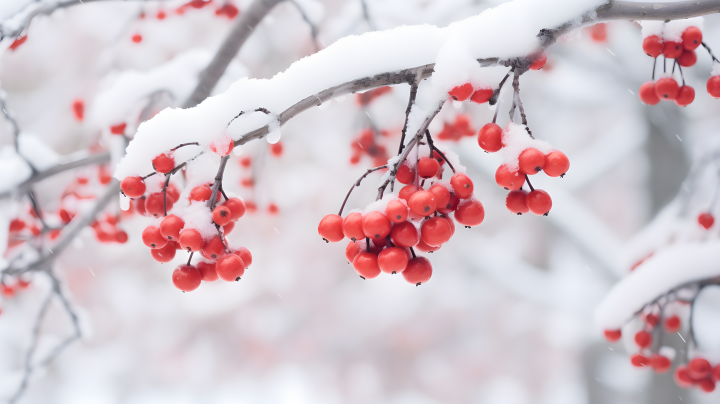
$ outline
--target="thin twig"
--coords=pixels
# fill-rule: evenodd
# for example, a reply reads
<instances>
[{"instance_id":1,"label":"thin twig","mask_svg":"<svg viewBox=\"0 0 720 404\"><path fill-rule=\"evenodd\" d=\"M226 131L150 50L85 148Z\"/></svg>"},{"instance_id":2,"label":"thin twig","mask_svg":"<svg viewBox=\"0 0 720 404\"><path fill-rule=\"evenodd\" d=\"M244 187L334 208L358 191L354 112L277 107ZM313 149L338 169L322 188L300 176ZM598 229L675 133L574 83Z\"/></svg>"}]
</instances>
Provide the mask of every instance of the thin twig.
<instances>
[{"instance_id":1,"label":"thin twig","mask_svg":"<svg viewBox=\"0 0 720 404\"><path fill-rule=\"evenodd\" d=\"M320 44L318 38L318 31L316 25L312 22L307 14L306 14L304 9L294 0L287 0L294 5L301 15L301 16L308 26L309 26L315 49L318 51L321 49Z\"/></svg>"},{"instance_id":2,"label":"thin twig","mask_svg":"<svg viewBox=\"0 0 720 404\"><path fill-rule=\"evenodd\" d=\"M403 128L401 132L401 138L398 152L398 156L403 151L405 138L408 125L409 121L409 116L413 105L414 105L418 89L418 83L415 81L409 84L411 85L409 99L405 115L406 115L404 124Z\"/></svg>"},{"instance_id":3,"label":"thin twig","mask_svg":"<svg viewBox=\"0 0 720 404\"><path fill-rule=\"evenodd\" d=\"M339 211L338 215L341 216L347 201L352 192L355 188L360 186L362 180L365 178L371 173L389 167L386 165L381 166L377 167L367 170L356 182L354 182L352 186L348 192L343 202Z\"/></svg>"},{"instance_id":4,"label":"thin twig","mask_svg":"<svg viewBox=\"0 0 720 404\"><path fill-rule=\"evenodd\" d=\"M437 152L440 156L448 165L454 173L456 172L453 166L449 160L446 157L442 151L441 151L435 146L430 134L429 129L426 129L426 137L431 151L431 155L432 157L432 152L433 150Z\"/></svg>"},{"instance_id":5,"label":"thin twig","mask_svg":"<svg viewBox=\"0 0 720 404\"><path fill-rule=\"evenodd\" d=\"M369 11L368 4L367 6L366 0L360 0L363 16L363 17L371 31L373 31L377 30L375 23L373 21L370 16Z\"/></svg>"}]
</instances>

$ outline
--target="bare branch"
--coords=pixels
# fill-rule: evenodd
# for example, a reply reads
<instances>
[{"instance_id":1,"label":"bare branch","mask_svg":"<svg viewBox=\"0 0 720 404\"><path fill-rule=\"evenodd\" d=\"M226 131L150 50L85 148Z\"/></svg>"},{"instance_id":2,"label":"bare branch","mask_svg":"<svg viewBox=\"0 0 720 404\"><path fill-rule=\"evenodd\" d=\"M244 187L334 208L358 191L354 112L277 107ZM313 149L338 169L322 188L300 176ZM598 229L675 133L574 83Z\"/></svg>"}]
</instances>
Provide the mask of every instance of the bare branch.
<instances>
[{"instance_id":1,"label":"bare branch","mask_svg":"<svg viewBox=\"0 0 720 404\"><path fill-rule=\"evenodd\" d=\"M315 48L316 51L319 51L321 48L318 38L317 26L312 22L309 18L302 7L294 0L287 0L291 3L297 8L303 19L309 27Z\"/></svg>"}]
</instances>

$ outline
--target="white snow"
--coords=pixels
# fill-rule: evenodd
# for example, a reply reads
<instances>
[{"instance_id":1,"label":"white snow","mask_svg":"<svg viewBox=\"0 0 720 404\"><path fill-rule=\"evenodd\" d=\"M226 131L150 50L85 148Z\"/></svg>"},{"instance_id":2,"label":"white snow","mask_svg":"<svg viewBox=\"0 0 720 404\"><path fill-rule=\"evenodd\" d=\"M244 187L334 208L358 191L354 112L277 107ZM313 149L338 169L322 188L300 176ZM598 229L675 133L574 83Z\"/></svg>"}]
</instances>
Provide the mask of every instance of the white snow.
<instances>
[{"instance_id":1,"label":"white snow","mask_svg":"<svg viewBox=\"0 0 720 404\"><path fill-rule=\"evenodd\" d=\"M151 120L141 125L135 139L128 148L128 154L116 170L115 176L120 179L130 175L136 175L151 172L150 159L184 141L199 141L203 147L225 130L225 126L238 112L264 107L272 111L282 111L297 102L320 91L348 81L380 73L419 66L436 62L441 49L459 38L489 39L465 42L467 54L475 58L501 57L506 58L528 55L539 49L538 32L544 28L552 28L579 17L606 2L597 0L516 0L487 10L480 14L452 24L445 28L428 25L406 26L382 32L370 32L362 35L343 38L327 48L295 63L285 71L268 80L242 79L233 84L225 93L209 98L196 107L185 110L166 109ZM258 126L243 126L245 133Z\"/></svg>"},{"instance_id":2,"label":"white snow","mask_svg":"<svg viewBox=\"0 0 720 404\"><path fill-rule=\"evenodd\" d=\"M15 149L11 146L5 146L0 151L0 171L2 174L0 177L0 192L10 190L27 179L32 175L32 170L25 160L16 153Z\"/></svg>"},{"instance_id":3,"label":"white snow","mask_svg":"<svg viewBox=\"0 0 720 404\"><path fill-rule=\"evenodd\" d=\"M502 164L508 165L511 170L516 170L519 166L518 158L523 151L529 148L534 148L545 154L547 154L555 150L548 142L531 138L524 125L509 122L503 132L503 143L506 145L499 152L502 159Z\"/></svg>"},{"instance_id":4,"label":"white snow","mask_svg":"<svg viewBox=\"0 0 720 404\"><path fill-rule=\"evenodd\" d=\"M641 28L641 34L643 39L649 36L653 36L654 35L662 38L663 30L665 23L662 21L640 21Z\"/></svg>"},{"instance_id":5,"label":"white snow","mask_svg":"<svg viewBox=\"0 0 720 404\"><path fill-rule=\"evenodd\" d=\"M595 314L595 321L598 327L605 329L618 329L648 303L674 288L687 283L720 275L720 241L714 240L702 243L679 243L657 252L645 261L622 280L616 284L597 308Z\"/></svg>"},{"instance_id":6,"label":"white snow","mask_svg":"<svg viewBox=\"0 0 720 404\"><path fill-rule=\"evenodd\" d=\"M704 21L703 17L694 17L694 18L674 20L666 23L662 21L639 21L642 28L641 33L643 39L649 36L654 35L660 37L663 41L682 42L682 34L689 26L696 26L702 30Z\"/></svg>"}]
</instances>

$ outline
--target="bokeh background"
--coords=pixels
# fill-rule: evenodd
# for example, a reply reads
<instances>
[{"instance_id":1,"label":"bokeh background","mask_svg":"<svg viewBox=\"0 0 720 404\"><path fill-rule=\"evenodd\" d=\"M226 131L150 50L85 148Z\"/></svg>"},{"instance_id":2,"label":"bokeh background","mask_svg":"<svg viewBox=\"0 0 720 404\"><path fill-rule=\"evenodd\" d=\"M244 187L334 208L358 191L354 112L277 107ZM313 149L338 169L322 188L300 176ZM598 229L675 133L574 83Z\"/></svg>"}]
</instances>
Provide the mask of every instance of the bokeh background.
<instances>
[{"instance_id":1,"label":"bokeh background","mask_svg":"<svg viewBox=\"0 0 720 404\"><path fill-rule=\"evenodd\" d=\"M486 209L486 221L477 228L463 229L442 249L430 255L434 270L431 282L416 288L395 275L362 281L344 258L345 243L327 244L317 235L317 223L326 214L336 212L350 186L373 162L368 156L351 165L352 143L369 124L390 132L379 141L392 152L397 146L409 89L401 84L363 110L354 97L306 112L282 128L283 155L275 157L264 140L243 148L243 155L253 158L250 170L231 158L225 189L256 203L257 211L242 218L230 238L250 248L254 262L240 282L204 284L193 293L181 293L171 285L171 270L186 259L182 253L170 264L155 263L139 237L150 219L136 215L123 218L120 226L131 236L127 244L101 244L88 228L57 261L55 270L81 319L83 337L33 377L22 403L386 403L390 404L473 403L483 404L718 403L720 395L679 389L669 376L631 367L623 345L607 343L593 321L594 307L629 268L623 260L624 247L679 191L693 161L717 145L718 104L703 90L712 65L701 51L696 67L685 70L686 79L696 90L696 101L685 109L666 102L651 108L640 103L636 89L651 77L652 61L642 53L639 24L619 21L606 25L606 39L586 29L572 33L550 49L546 69L522 75L521 92L532 133L568 154L572 166L565 179L537 178L532 182L552 195L554 205L549 217L513 216L504 207L505 192L493 182L498 156L484 154L472 136L443 144L459 154ZM23 131L36 135L61 156L107 142L107 136L92 120L93 101L114 77L127 72L149 72L192 50L214 53L232 23L216 16L213 5L178 15L171 12L183 2L97 2L64 9L33 21L26 44L0 55L0 83ZM305 0L281 3L257 27L214 92L218 93L239 77L268 78L344 36L416 23L445 26L503 2L476 0L366 0L367 19L360 0ZM46 278L36 274L29 289L11 299L0 299L0 397L7 397L17 388L37 313L51 286ZM47 352L73 330L64 309L55 301L40 329L39 352ZM458 109L448 103L430 128L436 134L462 114L469 117L475 130L491 120L494 111L483 105L465 103ZM45 211L55 211L62 191L78 176L96 175L91 167L64 173L34 188ZM374 200L381 174L372 174L349 199L349 208L362 208ZM705 18L705 42L720 48L720 17ZM0 20L14 14L30 0L0 1ZM83 98L90 118L80 123L71 114L72 101ZM0 145L13 146L12 127L1 121ZM508 96L500 102L499 124L507 123ZM317 42L297 6L317 28ZM161 8L169 13L163 21L153 18ZM250 175L256 184L251 188L240 185ZM159 107L176 105L180 100L166 99ZM139 45L130 40L137 32L144 37ZM236 0L241 13L251 2ZM681 351L682 340L670 343Z\"/></svg>"}]
</instances>

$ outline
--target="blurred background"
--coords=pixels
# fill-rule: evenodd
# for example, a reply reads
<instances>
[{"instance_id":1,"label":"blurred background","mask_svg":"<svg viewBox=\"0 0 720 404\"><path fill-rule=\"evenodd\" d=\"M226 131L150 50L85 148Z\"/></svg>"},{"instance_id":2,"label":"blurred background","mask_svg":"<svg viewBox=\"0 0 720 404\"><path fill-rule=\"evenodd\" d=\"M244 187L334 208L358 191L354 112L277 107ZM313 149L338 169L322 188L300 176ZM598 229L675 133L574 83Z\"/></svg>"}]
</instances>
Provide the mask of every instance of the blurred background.
<instances>
[{"instance_id":1,"label":"blurred background","mask_svg":"<svg viewBox=\"0 0 720 404\"><path fill-rule=\"evenodd\" d=\"M711 67L710 58L700 50L697 66L685 70L685 80L696 89L696 101L685 109L668 102L652 107L639 103L638 87L650 78L653 61L642 52L639 24L621 21L574 32L549 49L547 67L521 77L521 93L532 133L567 154L572 165L565 179L539 177L532 182L552 195L553 208L548 217L511 215L504 206L505 191L496 185L493 177L500 158L481 152L474 135L495 113L485 104L446 105L429 129L436 135L467 117L473 135L439 142L459 154L486 210L485 223L473 229L458 228L456 237L430 256L434 272L430 282L415 288L400 277L384 275L364 282L344 259L345 243L326 244L317 234L317 224L324 215L336 212L352 183L375 163L372 155L352 145L368 127L388 132L373 138L392 155L398 143L410 88L401 84L362 107L355 96L304 113L283 127L280 153L262 140L249 145L228 164L225 189L254 203L257 209L241 219L230 238L252 250L253 263L239 283L204 283L196 292L182 293L171 285L171 270L187 258L181 253L168 265L155 262L139 237L150 218L123 214L119 226L130 235L127 244L99 243L90 227L56 260L55 271L79 317L83 336L46 367L34 374L21 403L385 403L389 404L474 403L483 404L714 403L720 395L678 388L670 376L632 367L622 345L607 343L593 321L593 309L617 280L630 270L623 259L624 245L678 194L694 160L717 147L718 104L704 89ZM60 156L91 148L107 148L109 135L93 118L93 102L123 74L148 74L193 50L213 54L233 23L216 12L225 2L216 0L212 4L177 12L184 2L133 2L101 1L67 8L33 19L25 44L0 55L0 84L23 132L34 134ZM221 92L240 77L267 78L344 36L414 24L445 26L504 2L476 0L297 0L279 3L256 28L213 93ZM47 277L36 273L26 291L0 299L0 399L12 395L19 385L38 310L51 287ZM43 210L55 213L64 190L79 177L97 175L97 167L86 167L53 177L34 188ZM54 300L40 329L38 353L48 352L73 329L61 303ZM348 208L362 208L374 200L381 174L372 174L349 198ZM705 18L705 42L720 49L720 17ZM5 20L25 7L31 0L0 1L0 19ZM0 119L0 146L14 148L12 126ZM9 221L23 204L16 199L2 201L2 213ZM499 125L508 123L509 91L500 102ZM73 115L73 102L82 98L88 115L81 122ZM158 109L182 103L169 97L154 106ZM231 0L242 15L250 0ZM681 350L680 337L670 344ZM249 168L240 162L250 156Z\"/></svg>"}]
</instances>

